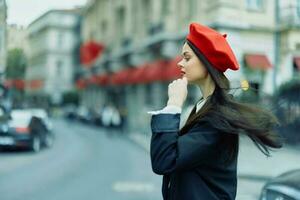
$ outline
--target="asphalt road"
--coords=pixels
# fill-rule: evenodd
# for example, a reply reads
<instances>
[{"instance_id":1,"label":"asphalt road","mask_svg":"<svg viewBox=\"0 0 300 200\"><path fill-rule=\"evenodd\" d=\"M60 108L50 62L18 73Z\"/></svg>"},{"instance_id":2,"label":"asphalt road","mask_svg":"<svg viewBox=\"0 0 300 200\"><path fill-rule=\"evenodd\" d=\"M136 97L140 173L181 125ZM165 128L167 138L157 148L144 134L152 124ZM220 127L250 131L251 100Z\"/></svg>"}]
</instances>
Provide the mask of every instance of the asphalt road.
<instances>
[{"instance_id":1,"label":"asphalt road","mask_svg":"<svg viewBox=\"0 0 300 200\"><path fill-rule=\"evenodd\" d=\"M102 200L157 200L162 199L160 191L161 183L161 177L153 174L150 165L150 159L148 154L138 146L116 133L106 132L102 129L91 127L77 123L60 120L54 120L54 124L55 141L53 146L38 153L24 152L0 152L0 200L93 200L97 199Z\"/></svg>"},{"instance_id":2,"label":"asphalt road","mask_svg":"<svg viewBox=\"0 0 300 200\"><path fill-rule=\"evenodd\" d=\"M53 123L55 139L54 145L48 149L43 149L40 153L35 153L23 151L5 152L0 152L0 200L161 200L161 176L155 175L151 169L149 153L132 141L116 132L110 131L82 124L78 122L70 122L63 120L54 120ZM258 181L240 177L238 183L238 191L236 200L256 200L265 181Z\"/></svg>"}]
</instances>

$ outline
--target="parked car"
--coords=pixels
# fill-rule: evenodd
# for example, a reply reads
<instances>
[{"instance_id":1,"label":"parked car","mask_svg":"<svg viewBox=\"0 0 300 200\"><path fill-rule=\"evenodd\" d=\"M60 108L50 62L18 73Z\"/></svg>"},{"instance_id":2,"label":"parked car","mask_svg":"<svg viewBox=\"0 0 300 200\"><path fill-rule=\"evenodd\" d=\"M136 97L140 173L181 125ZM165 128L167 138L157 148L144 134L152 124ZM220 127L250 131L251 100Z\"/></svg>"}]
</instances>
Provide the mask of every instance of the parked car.
<instances>
[{"instance_id":1,"label":"parked car","mask_svg":"<svg viewBox=\"0 0 300 200\"><path fill-rule=\"evenodd\" d=\"M29 109L27 110L31 112L33 116L39 117L45 125L47 129L47 131L51 132L53 127L52 124L52 123L47 113L44 109L36 108L32 108L34 109Z\"/></svg>"},{"instance_id":2,"label":"parked car","mask_svg":"<svg viewBox=\"0 0 300 200\"><path fill-rule=\"evenodd\" d=\"M13 110L10 114L10 118L2 118L0 125L0 148L16 148L29 149L37 153L43 147L51 147L54 138L52 133L48 129L43 121L40 117L33 115L33 112L29 110Z\"/></svg>"},{"instance_id":3,"label":"parked car","mask_svg":"<svg viewBox=\"0 0 300 200\"><path fill-rule=\"evenodd\" d=\"M260 200L300 200L300 169L296 170L293 170L285 173L267 182L265 186L263 188L260 196Z\"/></svg>"},{"instance_id":4,"label":"parked car","mask_svg":"<svg viewBox=\"0 0 300 200\"><path fill-rule=\"evenodd\" d=\"M93 119L92 115L90 111L87 107L83 106L79 106L77 110L77 119L82 122L87 123L92 123Z\"/></svg>"}]
</instances>

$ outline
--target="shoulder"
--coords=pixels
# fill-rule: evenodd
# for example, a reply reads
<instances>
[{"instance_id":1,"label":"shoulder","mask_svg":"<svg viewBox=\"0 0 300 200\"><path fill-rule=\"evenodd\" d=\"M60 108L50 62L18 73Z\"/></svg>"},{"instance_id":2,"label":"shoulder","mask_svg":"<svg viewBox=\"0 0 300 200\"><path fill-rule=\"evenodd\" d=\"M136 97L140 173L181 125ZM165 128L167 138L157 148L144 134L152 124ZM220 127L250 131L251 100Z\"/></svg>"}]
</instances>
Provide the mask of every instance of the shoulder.
<instances>
[{"instance_id":1,"label":"shoulder","mask_svg":"<svg viewBox=\"0 0 300 200\"><path fill-rule=\"evenodd\" d=\"M212 130L216 131L216 130L212 124L211 123L211 122L206 119L202 118L204 119L200 119L195 122L193 127L197 127L199 128Z\"/></svg>"},{"instance_id":2,"label":"shoulder","mask_svg":"<svg viewBox=\"0 0 300 200\"><path fill-rule=\"evenodd\" d=\"M194 123L189 129L186 134L198 134L205 135L218 136L219 134L219 130L216 129L210 122L202 120L199 120L195 122Z\"/></svg>"}]
</instances>

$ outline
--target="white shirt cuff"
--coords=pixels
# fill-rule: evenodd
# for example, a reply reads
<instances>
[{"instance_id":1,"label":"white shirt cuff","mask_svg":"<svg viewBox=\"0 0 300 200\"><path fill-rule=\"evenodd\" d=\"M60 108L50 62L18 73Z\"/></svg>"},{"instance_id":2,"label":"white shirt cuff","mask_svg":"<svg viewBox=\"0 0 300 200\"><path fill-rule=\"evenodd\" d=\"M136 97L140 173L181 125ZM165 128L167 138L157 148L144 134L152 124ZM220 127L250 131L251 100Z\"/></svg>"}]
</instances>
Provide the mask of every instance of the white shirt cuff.
<instances>
[{"instance_id":1,"label":"white shirt cuff","mask_svg":"<svg viewBox=\"0 0 300 200\"><path fill-rule=\"evenodd\" d=\"M158 114L176 114L181 113L182 109L181 107L173 105L169 105L160 110L156 111L149 111L146 113L155 115Z\"/></svg>"}]
</instances>

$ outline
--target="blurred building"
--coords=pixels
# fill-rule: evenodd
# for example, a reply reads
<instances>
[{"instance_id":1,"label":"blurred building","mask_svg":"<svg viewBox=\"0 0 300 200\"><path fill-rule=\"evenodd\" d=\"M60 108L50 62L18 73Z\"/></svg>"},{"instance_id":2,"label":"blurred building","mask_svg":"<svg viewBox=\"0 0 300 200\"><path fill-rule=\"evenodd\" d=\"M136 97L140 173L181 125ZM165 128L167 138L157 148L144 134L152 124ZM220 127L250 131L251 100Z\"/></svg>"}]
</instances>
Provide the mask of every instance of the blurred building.
<instances>
[{"instance_id":1,"label":"blurred building","mask_svg":"<svg viewBox=\"0 0 300 200\"><path fill-rule=\"evenodd\" d=\"M17 48L24 50L25 55L28 50L27 34L27 30L25 27L16 25L17 24L7 25L7 49L9 50Z\"/></svg>"},{"instance_id":2,"label":"blurred building","mask_svg":"<svg viewBox=\"0 0 300 200\"><path fill-rule=\"evenodd\" d=\"M28 27L28 37L27 37L29 46L28 57L28 66L26 72L26 93L35 101L39 99L42 101L50 98L51 103L58 104L56 103L61 103L63 93L73 89L74 73L76 66L78 66L78 48L80 40L80 31L79 33L80 18L79 9L73 10L50 10L31 23Z\"/></svg>"},{"instance_id":3,"label":"blurred building","mask_svg":"<svg viewBox=\"0 0 300 200\"><path fill-rule=\"evenodd\" d=\"M298 60L290 57L297 54L296 48L299 41L298 26L295 22L299 19L299 1L285 1L294 6L289 12L296 20L285 29L278 31L278 18L275 11L281 10L277 1L259 0L239 0L235 1L215 0L117 0L113 1L105 0L89 0L84 12L82 26L83 45L90 41L104 47L104 51L96 55L88 65L83 64L82 70L79 74L78 85L82 89L82 104L88 107L97 107L111 101L118 106L127 108L129 127L132 131L142 131L148 127L149 117L146 113L147 110L158 109L162 108L167 103L167 87L171 80L179 76L175 69L179 54L188 30L188 25L193 21L205 24L227 35L227 39L234 51L240 64L241 70L232 72L228 70L225 74L231 81L231 87L239 87L245 82L256 89L256 97L273 94L278 85L295 75L290 72L295 70ZM194 102L200 97L200 90L190 85L186 106ZM280 62L275 59L278 49L275 45L279 45L282 56ZM277 36L290 39L282 39L280 44ZM283 52L287 46L289 53L284 54Z\"/></svg>"},{"instance_id":4,"label":"blurred building","mask_svg":"<svg viewBox=\"0 0 300 200\"><path fill-rule=\"evenodd\" d=\"M300 0L284 0L279 1L278 10L279 10L278 21L278 31L279 37L277 42L279 47L278 56L278 61L279 65L278 74L277 78L280 83L284 82L288 80L292 77L296 77L300 78Z\"/></svg>"},{"instance_id":5,"label":"blurred building","mask_svg":"<svg viewBox=\"0 0 300 200\"><path fill-rule=\"evenodd\" d=\"M0 73L3 73L5 69L6 65L6 34L6 26L7 12L7 8L6 1L4 0L0 0Z\"/></svg>"}]
</instances>

